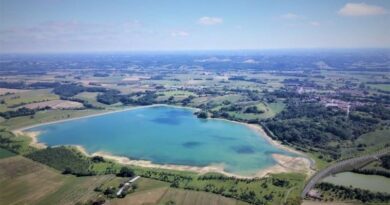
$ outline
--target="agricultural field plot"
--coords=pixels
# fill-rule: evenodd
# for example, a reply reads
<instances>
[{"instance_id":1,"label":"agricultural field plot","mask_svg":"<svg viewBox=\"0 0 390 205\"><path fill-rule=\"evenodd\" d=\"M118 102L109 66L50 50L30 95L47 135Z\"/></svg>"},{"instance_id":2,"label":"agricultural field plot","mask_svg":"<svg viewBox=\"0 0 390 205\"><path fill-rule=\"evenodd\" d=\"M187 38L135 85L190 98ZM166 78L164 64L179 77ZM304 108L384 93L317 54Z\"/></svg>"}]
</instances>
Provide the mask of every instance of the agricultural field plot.
<instances>
[{"instance_id":1,"label":"agricultural field plot","mask_svg":"<svg viewBox=\"0 0 390 205\"><path fill-rule=\"evenodd\" d=\"M212 99L210 101L214 103L221 104L225 101L229 101L229 102L233 103L237 102L241 100L245 100L245 97L242 96L237 94L233 94L231 95L227 95L210 98Z\"/></svg>"},{"instance_id":2,"label":"agricultural field plot","mask_svg":"<svg viewBox=\"0 0 390 205\"><path fill-rule=\"evenodd\" d=\"M159 92L156 94L160 96L157 99L157 101L162 101L170 99L168 98L173 98L173 101L180 101L190 96L198 97L197 96L197 94L189 91L183 91L177 90L179 91L169 91Z\"/></svg>"},{"instance_id":3,"label":"agricultural field plot","mask_svg":"<svg viewBox=\"0 0 390 205\"><path fill-rule=\"evenodd\" d=\"M130 204L134 205L151 204L166 204L173 203L177 205L220 205L224 204L229 205L246 205L247 203L210 193L170 188L168 183L150 179L142 178L137 182L137 188L136 192L128 195L122 199L114 199L107 204L114 205L121 205Z\"/></svg>"},{"instance_id":4,"label":"agricultural field plot","mask_svg":"<svg viewBox=\"0 0 390 205\"><path fill-rule=\"evenodd\" d=\"M148 76L142 76L133 75L129 76L126 76L120 80L124 81L137 81L150 79L150 77Z\"/></svg>"},{"instance_id":5,"label":"agricultural field plot","mask_svg":"<svg viewBox=\"0 0 390 205\"><path fill-rule=\"evenodd\" d=\"M0 97L0 100L3 100L5 105L9 107L15 107L26 104L39 102L53 100L58 100L60 96L54 95L56 94L51 93L51 89L41 89L37 90L33 90L24 92L21 92L10 95Z\"/></svg>"},{"instance_id":6,"label":"agricultural field plot","mask_svg":"<svg viewBox=\"0 0 390 205\"><path fill-rule=\"evenodd\" d=\"M9 94L13 93L17 93L26 92L30 90L18 89L14 89L4 88L0 88L0 95L4 95L9 93Z\"/></svg>"},{"instance_id":7,"label":"agricultural field plot","mask_svg":"<svg viewBox=\"0 0 390 205\"><path fill-rule=\"evenodd\" d=\"M0 160L6 158L10 157L15 156L15 154L5 149L1 148L0 149Z\"/></svg>"},{"instance_id":8,"label":"agricultural field plot","mask_svg":"<svg viewBox=\"0 0 390 205\"><path fill-rule=\"evenodd\" d=\"M8 111L6 110L8 109L7 106L5 104L0 104L0 112Z\"/></svg>"},{"instance_id":9,"label":"agricultural field plot","mask_svg":"<svg viewBox=\"0 0 390 205\"><path fill-rule=\"evenodd\" d=\"M369 84L370 89L371 88L376 89L383 91L390 92L390 84Z\"/></svg>"},{"instance_id":10,"label":"agricultural field plot","mask_svg":"<svg viewBox=\"0 0 390 205\"><path fill-rule=\"evenodd\" d=\"M107 180L108 180L115 176L109 175L104 175L100 176L82 177L69 176L69 180L68 178L63 185L54 192L43 199L37 204L41 205L50 204L57 204L72 205L78 202L85 202L90 199L98 197L99 193L94 191L95 187Z\"/></svg>"},{"instance_id":11,"label":"agricultural field plot","mask_svg":"<svg viewBox=\"0 0 390 205\"><path fill-rule=\"evenodd\" d=\"M0 204L54 204L74 204L78 202L84 202L92 198L96 197L98 193L93 190L96 186L113 177L112 175L85 177L77 177L69 175L64 175L53 169L41 164L20 156L15 156L2 159L0 159Z\"/></svg>"},{"instance_id":12,"label":"agricultural field plot","mask_svg":"<svg viewBox=\"0 0 390 205\"><path fill-rule=\"evenodd\" d=\"M52 109L71 109L82 108L84 104L77 102L65 100L50 100L52 101L47 101L35 103L33 103L21 106L23 107L31 109L38 109L42 108L49 107Z\"/></svg>"},{"instance_id":13,"label":"agricultural field plot","mask_svg":"<svg viewBox=\"0 0 390 205\"><path fill-rule=\"evenodd\" d=\"M184 190L169 188L162 197L159 201L160 204L166 204L170 202L174 202L175 204L182 205L246 205L247 203L228 198L218 195L210 193L193 191L188 190Z\"/></svg>"},{"instance_id":14,"label":"agricultural field plot","mask_svg":"<svg viewBox=\"0 0 390 205\"><path fill-rule=\"evenodd\" d=\"M364 144L368 146L368 148L366 148L367 151L381 149L385 144L389 144L390 142L390 136L389 138L390 132L390 127L385 127L382 129L377 129L372 132L367 133L362 135L357 139L356 143L359 143Z\"/></svg>"},{"instance_id":15,"label":"agricultural field plot","mask_svg":"<svg viewBox=\"0 0 390 205\"><path fill-rule=\"evenodd\" d=\"M390 192L390 179L383 176L373 175L367 175L359 174L351 172L342 172L344 173L339 173L333 176L326 177L326 178L321 181L331 183L333 184L348 187L358 188L371 191L374 192L380 192L389 194Z\"/></svg>"},{"instance_id":16,"label":"agricultural field plot","mask_svg":"<svg viewBox=\"0 0 390 205\"><path fill-rule=\"evenodd\" d=\"M17 117L6 120L0 123L0 127L6 127L10 129L12 129L19 128L36 124L44 123L49 122L63 120L95 114L103 112L102 110L46 110L44 111L40 111L35 114L33 118L29 116Z\"/></svg>"},{"instance_id":17,"label":"agricultural field plot","mask_svg":"<svg viewBox=\"0 0 390 205\"><path fill-rule=\"evenodd\" d=\"M390 174L390 170L387 169L383 167L382 163L378 161L373 161L375 162L372 162L366 165L365 166L360 168L360 170L369 170L378 171L389 172Z\"/></svg>"},{"instance_id":18,"label":"agricultural field plot","mask_svg":"<svg viewBox=\"0 0 390 205\"><path fill-rule=\"evenodd\" d=\"M239 111L229 111L228 114L233 117L239 119L243 120L264 119L272 118L273 117L279 113L284 109L285 105L283 102L279 101L274 103L269 103L261 102L257 104L250 104L250 106L246 106L243 110ZM244 110L251 106L256 106L259 111L262 111L262 113L245 113ZM218 110L223 106L221 106L219 107L214 108L214 110Z\"/></svg>"},{"instance_id":19,"label":"agricultural field plot","mask_svg":"<svg viewBox=\"0 0 390 205\"><path fill-rule=\"evenodd\" d=\"M312 201L307 200L303 201L302 205L359 205L364 203L348 202L336 202L334 201L330 202L316 201ZM375 205L379 205L381 204L377 204Z\"/></svg>"},{"instance_id":20,"label":"agricultural field plot","mask_svg":"<svg viewBox=\"0 0 390 205\"><path fill-rule=\"evenodd\" d=\"M97 98L96 98L99 94L99 92L82 92L74 96L74 98L84 100L93 105L94 106L99 107L103 107L108 106L97 101Z\"/></svg>"},{"instance_id":21,"label":"agricultural field plot","mask_svg":"<svg viewBox=\"0 0 390 205\"><path fill-rule=\"evenodd\" d=\"M0 160L0 204L36 204L46 196L52 194L65 183L66 178L59 173L45 166L20 156L16 156L3 159Z\"/></svg>"},{"instance_id":22,"label":"agricultural field plot","mask_svg":"<svg viewBox=\"0 0 390 205\"><path fill-rule=\"evenodd\" d=\"M125 198L121 199L115 199L106 204L113 205L129 205L127 204L136 205L145 205L143 204L154 205L159 204L159 201L161 197L165 194L168 188L169 187L165 187L161 188L153 189L141 192L137 192L127 195Z\"/></svg>"},{"instance_id":23,"label":"agricultural field plot","mask_svg":"<svg viewBox=\"0 0 390 205\"><path fill-rule=\"evenodd\" d=\"M81 80L75 80L85 86L87 86L91 84L109 85L116 85L117 83L122 81L122 77L121 76L117 76L101 77L83 76Z\"/></svg>"}]
</instances>

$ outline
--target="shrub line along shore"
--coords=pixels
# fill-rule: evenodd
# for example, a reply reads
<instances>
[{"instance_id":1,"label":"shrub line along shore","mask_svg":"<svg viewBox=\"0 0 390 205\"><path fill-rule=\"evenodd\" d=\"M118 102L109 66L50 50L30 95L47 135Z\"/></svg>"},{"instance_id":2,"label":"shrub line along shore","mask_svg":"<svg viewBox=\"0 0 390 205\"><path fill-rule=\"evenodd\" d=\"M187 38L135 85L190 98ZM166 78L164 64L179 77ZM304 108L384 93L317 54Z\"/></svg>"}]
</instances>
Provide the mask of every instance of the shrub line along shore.
<instances>
[{"instance_id":1,"label":"shrub line along shore","mask_svg":"<svg viewBox=\"0 0 390 205\"><path fill-rule=\"evenodd\" d=\"M151 168L156 168L172 170L186 171L190 171L202 174L209 172L214 172L223 174L227 176L242 178L260 178L272 173L295 172L303 172L310 176L314 171L312 168L312 160L305 154L294 149L281 144L281 143L272 139L263 129L260 125L251 124L224 119L216 118L215 120L222 120L240 124L248 127L256 132L272 145L292 153L300 155L299 157L295 157L279 154L272 154L272 156L275 160L277 164L260 170L253 175L249 176L245 176L231 173L224 171L224 167L223 164L214 164L202 167L182 165L162 164L157 164L144 160L131 160L130 158L122 156L118 156L105 152L88 153L85 148L79 145L71 145L78 149L81 152L87 156L101 156L119 163L122 164L137 166ZM45 125L59 123L81 119L95 117L115 113L151 107L165 106L174 107L185 109L189 109L195 111L200 111L196 108L168 105L164 104L156 104L152 105L133 107L105 112L79 117L37 124L15 129L12 131L17 135L24 135L32 139L30 145L40 149L47 147L44 143L40 143L38 139L40 132L27 131L26 130Z\"/></svg>"}]
</instances>

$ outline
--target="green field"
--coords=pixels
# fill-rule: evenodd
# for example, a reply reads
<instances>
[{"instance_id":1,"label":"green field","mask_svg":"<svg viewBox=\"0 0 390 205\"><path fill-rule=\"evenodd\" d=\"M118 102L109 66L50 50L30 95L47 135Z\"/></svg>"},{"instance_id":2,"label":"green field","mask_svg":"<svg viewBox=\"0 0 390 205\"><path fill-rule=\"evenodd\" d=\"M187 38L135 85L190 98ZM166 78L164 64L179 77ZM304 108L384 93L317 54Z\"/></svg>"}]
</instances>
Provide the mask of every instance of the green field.
<instances>
[{"instance_id":1,"label":"green field","mask_svg":"<svg viewBox=\"0 0 390 205\"><path fill-rule=\"evenodd\" d=\"M79 99L84 100L96 107L104 107L108 106L103 104L99 102L98 102L96 98L99 93L97 92L82 92L78 94L73 97Z\"/></svg>"},{"instance_id":2,"label":"green field","mask_svg":"<svg viewBox=\"0 0 390 205\"><path fill-rule=\"evenodd\" d=\"M36 102L46 101L59 99L59 96L55 95L56 94L51 93L51 89L41 89L39 90L32 90L25 92L16 93L9 95L1 97L0 98L1 99L5 101L5 105L9 107Z\"/></svg>"},{"instance_id":3,"label":"green field","mask_svg":"<svg viewBox=\"0 0 390 205\"><path fill-rule=\"evenodd\" d=\"M364 134L358 138L357 142L360 143L365 144L369 146L369 149L374 150L382 148L385 144L389 144L390 142L390 127L386 127L382 129L376 129L375 131Z\"/></svg>"},{"instance_id":4,"label":"green field","mask_svg":"<svg viewBox=\"0 0 390 205\"><path fill-rule=\"evenodd\" d=\"M115 199L110 202L110 204L117 205L121 205L130 204L135 205L148 204L152 205L157 204L164 204L187 205L207 205L211 204L220 205L247 205L247 203L228 198L218 195L210 193L194 191L171 188L169 187L169 183L159 181L150 179L140 178L136 183L138 187L135 193L131 193L122 199Z\"/></svg>"},{"instance_id":5,"label":"green field","mask_svg":"<svg viewBox=\"0 0 390 205\"><path fill-rule=\"evenodd\" d=\"M0 204L74 204L79 201L85 201L92 197L96 197L96 193L90 187L103 181L106 180L107 176L87 177L78 177L67 175L63 175L53 169L20 156L16 156L3 159L0 160Z\"/></svg>"},{"instance_id":6,"label":"green field","mask_svg":"<svg viewBox=\"0 0 390 205\"><path fill-rule=\"evenodd\" d=\"M33 117L27 116L17 117L4 121L0 123L0 128L5 127L9 129L13 129L20 128L32 125L49 122L62 120L79 117L95 114L103 112L102 110L47 110L43 111L40 111L36 113Z\"/></svg>"},{"instance_id":7,"label":"green field","mask_svg":"<svg viewBox=\"0 0 390 205\"><path fill-rule=\"evenodd\" d=\"M378 89L384 91L390 92L390 84L370 84L369 87L376 89Z\"/></svg>"},{"instance_id":8,"label":"green field","mask_svg":"<svg viewBox=\"0 0 390 205\"><path fill-rule=\"evenodd\" d=\"M15 153L14 153L2 148L0 148L0 159L6 158L10 157L15 156Z\"/></svg>"},{"instance_id":9,"label":"green field","mask_svg":"<svg viewBox=\"0 0 390 205\"><path fill-rule=\"evenodd\" d=\"M84 202L98 197L99 193L93 190L97 187L119 187L119 184L127 179L119 178L112 175L105 175L86 177L77 177L70 175L61 175L58 171L41 164L20 156L16 156L0 159L0 204L74 204L78 202ZM234 204L244 205L246 203L214 194L201 192L181 190L170 188L170 183L145 178L141 178L136 183L138 187L135 192L128 195L122 199L112 199L109 204L163 204L169 201L173 201L177 204L200 204Z\"/></svg>"}]
</instances>

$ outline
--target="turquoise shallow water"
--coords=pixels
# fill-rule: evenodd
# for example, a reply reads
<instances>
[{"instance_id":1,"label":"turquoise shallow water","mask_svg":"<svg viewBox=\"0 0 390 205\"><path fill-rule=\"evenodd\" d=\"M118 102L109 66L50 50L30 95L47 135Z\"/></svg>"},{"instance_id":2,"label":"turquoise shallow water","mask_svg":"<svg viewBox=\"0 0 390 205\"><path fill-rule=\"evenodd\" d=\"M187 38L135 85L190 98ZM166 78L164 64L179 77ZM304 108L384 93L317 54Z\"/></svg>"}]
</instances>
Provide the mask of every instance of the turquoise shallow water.
<instances>
[{"instance_id":1,"label":"turquoise shallow water","mask_svg":"<svg viewBox=\"0 0 390 205\"><path fill-rule=\"evenodd\" d=\"M215 119L206 120L196 118L190 109L160 106L125 111L41 126L33 128L26 131L41 131L39 141L50 146L61 145L81 145L90 153L101 151L108 152L120 156L126 156L132 159L148 160L158 164L168 164L198 166L204 166L216 164L223 164L227 172L245 175L253 174L258 170L276 164L271 154L275 153L290 154L272 145L253 130L241 124Z\"/></svg>"}]
</instances>

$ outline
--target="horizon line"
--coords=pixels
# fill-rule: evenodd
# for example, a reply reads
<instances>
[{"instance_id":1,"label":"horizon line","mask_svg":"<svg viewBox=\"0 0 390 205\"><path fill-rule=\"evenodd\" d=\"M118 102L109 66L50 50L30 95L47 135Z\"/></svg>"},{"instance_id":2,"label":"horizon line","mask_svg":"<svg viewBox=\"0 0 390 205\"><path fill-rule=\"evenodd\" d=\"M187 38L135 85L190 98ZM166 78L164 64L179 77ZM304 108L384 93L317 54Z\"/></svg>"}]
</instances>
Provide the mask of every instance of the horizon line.
<instances>
[{"instance_id":1,"label":"horizon line","mask_svg":"<svg viewBox=\"0 0 390 205\"><path fill-rule=\"evenodd\" d=\"M115 53L119 54L134 53L134 54L141 53L197 53L223 52L251 52L274 51L303 51L307 50L318 51L332 51L355 50L390 50L390 47L313 47L307 48L303 47L301 48L270 48L248 49L187 49L165 50L164 49L158 50L115 50L107 51L109 50L83 51L37 51L15 52L4 52L0 51L0 55L27 55L62 54L115 54Z\"/></svg>"}]
</instances>

